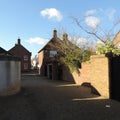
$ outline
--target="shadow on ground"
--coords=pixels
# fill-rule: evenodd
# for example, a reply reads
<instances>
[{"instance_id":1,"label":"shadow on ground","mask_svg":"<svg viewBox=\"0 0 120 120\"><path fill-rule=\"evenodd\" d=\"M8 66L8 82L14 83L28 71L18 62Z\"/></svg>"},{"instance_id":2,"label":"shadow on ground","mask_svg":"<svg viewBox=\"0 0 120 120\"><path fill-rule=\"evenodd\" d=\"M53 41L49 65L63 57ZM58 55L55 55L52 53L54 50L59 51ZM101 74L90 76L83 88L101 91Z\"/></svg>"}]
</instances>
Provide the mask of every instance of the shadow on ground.
<instances>
[{"instance_id":1,"label":"shadow on ground","mask_svg":"<svg viewBox=\"0 0 120 120\"><path fill-rule=\"evenodd\" d=\"M120 107L120 103L116 101L105 99L95 95L96 94L91 94L90 88L88 87L74 85L67 82L55 81L51 81L45 78L34 75L32 76L24 76L26 75L22 76L22 87L21 92L15 95L11 96L4 97L0 97L0 120L77 120L75 119L82 120L119 120L120 118L120 113L119 115Z\"/></svg>"}]
</instances>

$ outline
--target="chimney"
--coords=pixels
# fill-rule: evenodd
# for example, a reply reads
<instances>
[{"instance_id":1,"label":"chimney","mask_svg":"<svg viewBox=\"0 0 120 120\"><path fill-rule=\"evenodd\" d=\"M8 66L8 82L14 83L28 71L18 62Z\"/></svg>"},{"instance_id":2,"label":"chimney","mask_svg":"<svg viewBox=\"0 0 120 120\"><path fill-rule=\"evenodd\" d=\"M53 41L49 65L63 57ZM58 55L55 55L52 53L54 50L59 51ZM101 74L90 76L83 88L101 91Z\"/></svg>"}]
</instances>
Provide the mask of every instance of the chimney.
<instances>
[{"instance_id":1,"label":"chimney","mask_svg":"<svg viewBox=\"0 0 120 120\"><path fill-rule=\"evenodd\" d=\"M57 30L53 30L53 38L57 38Z\"/></svg>"},{"instance_id":2,"label":"chimney","mask_svg":"<svg viewBox=\"0 0 120 120\"><path fill-rule=\"evenodd\" d=\"M21 40L22 39L18 38L17 43L19 46L21 44Z\"/></svg>"},{"instance_id":3,"label":"chimney","mask_svg":"<svg viewBox=\"0 0 120 120\"><path fill-rule=\"evenodd\" d=\"M68 40L68 36L67 33L64 33L62 39L63 40Z\"/></svg>"}]
</instances>

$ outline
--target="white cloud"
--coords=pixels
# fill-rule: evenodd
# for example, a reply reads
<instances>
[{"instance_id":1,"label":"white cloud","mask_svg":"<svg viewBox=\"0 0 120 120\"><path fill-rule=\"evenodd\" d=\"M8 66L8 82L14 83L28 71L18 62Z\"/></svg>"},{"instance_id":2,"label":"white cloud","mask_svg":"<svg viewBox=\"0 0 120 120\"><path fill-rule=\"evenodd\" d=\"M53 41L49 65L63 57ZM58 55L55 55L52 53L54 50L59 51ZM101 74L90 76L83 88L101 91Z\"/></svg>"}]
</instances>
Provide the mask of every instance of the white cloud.
<instances>
[{"instance_id":1,"label":"white cloud","mask_svg":"<svg viewBox=\"0 0 120 120\"><path fill-rule=\"evenodd\" d=\"M94 9L92 10L88 10L85 14L85 16L90 16L95 14L96 12L96 10Z\"/></svg>"},{"instance_id":2,"label":"white cloud","mask_svg":"<svg viewBox=\"0 0 120 120\"><path fill-rule=\"evenodd\" d=\"M49 20L50 19L57 20L57 21L61 21L63 17L61 13L59 13L61 12L54 8L48 8L43 10L39 13L44 17L47 16Z\"/></svg>"},{"instance_id":3,"label":"white cloud","mask_svg":"<svg viewBox=\"0 0 120 120\"><path fill-rule=\"evenodd\" d=\"M89 16L85 18L85 21L87 25L93 29L96 29L100 23L100 21L97 17L91 16Z\"/></svg>"},{"instance_id":4,"label":"white cloud","mask_svg":"<svg viewBox=\"0 0 120 120\"><path fill-rule=\"evenodd\" d=\"M48 39L44 39L39 37L34 37L36 38L30 38L29 40L25 40L29 43L32 44L36 44L45 45L48 41Z\"/></svg>"}]
</instances>

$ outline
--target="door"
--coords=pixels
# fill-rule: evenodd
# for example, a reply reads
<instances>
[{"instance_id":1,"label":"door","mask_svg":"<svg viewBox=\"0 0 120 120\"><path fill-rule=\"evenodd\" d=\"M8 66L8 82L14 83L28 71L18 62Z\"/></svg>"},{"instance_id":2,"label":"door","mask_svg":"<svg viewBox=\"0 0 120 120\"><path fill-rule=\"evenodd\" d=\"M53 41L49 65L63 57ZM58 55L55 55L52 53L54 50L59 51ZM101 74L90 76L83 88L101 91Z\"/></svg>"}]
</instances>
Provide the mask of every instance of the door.
<instances>
[{"instance_id":1,"label":"door","mask_svg":"<svg viewBox=\"0 0 120 120\"><path fill-rule=\"evenodd\" d=\"M44 70L44 76L47 76L48 72L47 74L47 65L45 65Z\"/></svg>"},{"instance_id":2,"label":"door","mask_svg":"<svg viewBox=\"0 0 120 120\"><path fill-rule=\"evenodd\" d=\"M52 64L48 64L47 70L48 68L48 73L47 74L49 79L52 79L52 73L53 69L52 71L53 67Z\"/></svg>"}]
</instances>

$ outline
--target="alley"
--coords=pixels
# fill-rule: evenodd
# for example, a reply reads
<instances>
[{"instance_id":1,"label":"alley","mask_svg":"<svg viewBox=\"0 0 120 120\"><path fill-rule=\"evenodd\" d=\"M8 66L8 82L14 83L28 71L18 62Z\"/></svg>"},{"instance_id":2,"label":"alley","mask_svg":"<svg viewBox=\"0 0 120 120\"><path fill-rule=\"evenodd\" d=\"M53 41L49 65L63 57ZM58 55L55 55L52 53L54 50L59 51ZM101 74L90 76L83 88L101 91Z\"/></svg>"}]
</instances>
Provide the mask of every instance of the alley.
<instances>
[{"instance_id":1,"label":"alley","mask_svg":"<svg viewBox=\"0 0 120 120\"><path fill-rule=\"evenodd\" d=\"M5 97L0 97L0 120L119 120L120 118L120 102L119 102L112 100L105 99L101 97L91 94L91 91L89 87L86 87L73 84L68 82L62 81L55 81L49 80L43 77L41 77L35 74L23 74L22 77L22 87L21 92L16 95Z\"/></svg>"}]
</instances>

